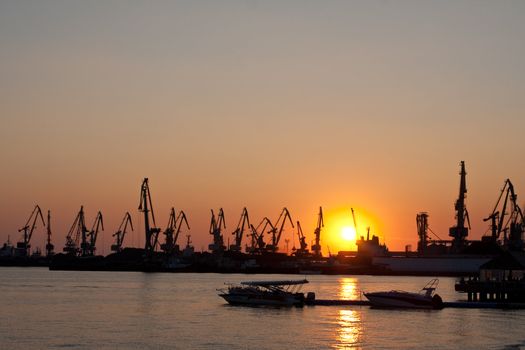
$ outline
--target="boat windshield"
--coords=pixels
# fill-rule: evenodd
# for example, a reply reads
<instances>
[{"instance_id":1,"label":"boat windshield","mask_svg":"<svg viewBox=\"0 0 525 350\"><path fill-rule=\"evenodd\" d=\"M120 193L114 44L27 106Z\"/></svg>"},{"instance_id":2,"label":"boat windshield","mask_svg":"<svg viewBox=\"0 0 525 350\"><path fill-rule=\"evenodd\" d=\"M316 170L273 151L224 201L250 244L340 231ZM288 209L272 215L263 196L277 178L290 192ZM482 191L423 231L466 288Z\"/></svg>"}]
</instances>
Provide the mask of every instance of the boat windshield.
<instances>
[{"instance_id":1,"label":"boat windshield","mask_svg":"<svg viewBox=\"0 0 525 350\"><path fill-rule=\"evenodd\" d=\"M431 280L421 289L420 294L423 294L427 296L431 296L436 289L439 282L439 279L436 278Z\"/></svg>"}]
</instances>

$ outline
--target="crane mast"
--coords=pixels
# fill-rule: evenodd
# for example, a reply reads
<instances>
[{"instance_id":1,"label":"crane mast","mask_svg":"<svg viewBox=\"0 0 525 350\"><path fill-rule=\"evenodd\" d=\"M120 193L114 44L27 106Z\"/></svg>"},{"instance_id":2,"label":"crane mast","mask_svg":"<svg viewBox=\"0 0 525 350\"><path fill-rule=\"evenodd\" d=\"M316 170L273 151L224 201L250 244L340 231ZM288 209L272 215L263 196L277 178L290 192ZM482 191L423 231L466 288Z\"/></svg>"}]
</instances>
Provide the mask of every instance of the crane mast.
<instances>
[{"instance_id":1,"label":"crane mast","mask_svg":"<svg viewBox=\"0 0 525 350\"><path fill-rule=\"evenodd\" d=\"M416 215L416 221L418 236L419 237L418 244L418 252L422 254L426 252L429 240L428 229L428 213L424 212L421 212Z\"/></svg>"},{"instance_id":2,"label":"crane mast","mask_svg":"<svg viewBox=\"0 0 525 350\"><path fill-rule=\"evenodd\" d=\"M468 228L464 225L466 220L470 226L467 208L466 207L465 202L467 190L466 185L466 179L465 162L461 160L460 167L461 167L460 174L460 178L459 195L457 200L455 204L456 218L456 225L449 229L449 236L453 238L452 241L452 249L454 252L458 252L462 250L466 245L466 238L468 235Z\"/></svg>"},{"instance_id":3,"label":"crane mast","mask_svg":"<svg viewBox=\"0 0 525 350\"><path fill-rule=\"evenodd\" d=\"M213 209L211 212L211 217L210 228L209 232L213 237L213 243L209 245L209 249L214 253L221 253L225 250L224 241L222 233L222 229L226 228L223 209L221 207L216 219Z\"/></svg>"},{"instance_id":4,"label":"crane mast","mask_svg":"<svg viewBox=\"0 0 525 350\"><path fill-rule=\"evenodd\" d=\"M54 246L51 242L51 237L52 233L51 228L51 217L50 210L48 210L47 217L47 238L46 251L46 255L48 258L54 255Z\"/></svg>"},{"instance_id":5,"label":"crane mast","mask_svg":"<svg viewBox=\"0 0 525 350\"><path fill-rule=\"evenodd\" d=\"M134 231L130 213L126 212L124 217L116 232L111 236L116 237L115 242L111 247L111 251L118 252L122 251L122 247L127 230L128 223L130 226L132 231Z\"/></svg>"},{"instance_id":6,"label":"crane mast","mask_svg":"<svg viewBox=\"0 0 525 350\"><path fill-rule=\"evenodd\" d=\"M23 239L21 242L17 242L17 250L21 256L29 256L31 244L30 243L33 233L37 225L38 218L40 218L42 223L44 227L46 226L44 220L40 207L36 205L28 219L26 223L22 228L17 231L23 232Z\"/></svg>"},{"instance_id":7,"label":"crane mast","mask_svg":"<svg viewBox=\"0 0 525 350\"><path fill-rule=\"evenodd\" d=\"M156 227L155 218L152 203L151 195L148 182L148 178L144 178L141 188L140 202L139 205L138 210L144 213L145 242L145 253L149 255L153 254L156 246L160 229ZM151 216L151 220L153 227L150 226L150 214Z\"/></svg>"},{"instance_id":8,"label":"crane mast","mask_svg":"<svg viewBox=\"0 0 525 350\"><path fill-rule=\"evenodd\" d=\"M247 209L248 208L244 207L238 224L236 230L231 234L235 236L235 244L234 244L230 246L230 250L233 251L239 252L241 251L241 247L243 235L246 228L251 226L250 223Z\"/></svg>"},{"instance_id":9,"label":"crane mast","mask_svg":"<svg viewBox=\"0 0 525 350\"><path fill-rule=\"evenodd\" d=\"M321 230L323 226L324 228L324 223L323 216L322 207L319 207L319 211L317 224L316 228L314 232L315 238L315 243L312 247L312 252L313 250L314 257L318 258L322 256L321 249L320 240Z\"/></svg>"}]
</instances>

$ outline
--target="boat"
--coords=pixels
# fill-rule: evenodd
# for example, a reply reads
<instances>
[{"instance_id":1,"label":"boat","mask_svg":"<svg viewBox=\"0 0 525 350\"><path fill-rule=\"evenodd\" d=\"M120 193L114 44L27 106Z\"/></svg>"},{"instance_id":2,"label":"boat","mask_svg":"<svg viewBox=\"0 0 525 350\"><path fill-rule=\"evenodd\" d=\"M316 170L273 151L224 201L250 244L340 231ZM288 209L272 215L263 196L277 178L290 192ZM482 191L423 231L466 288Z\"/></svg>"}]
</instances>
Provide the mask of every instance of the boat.
<instances>
[{"instance_id":1,"label":"boat","mask_svg":"<svg viewBox=\"0 0 525 350\"><path fill-rule=\"evenodd\" d=\"M223 298L231 305L269 306L303 306L305 302L305 295L299 291L303 285L309 282L305 279L300 280L259 281L240 282L240 285L229 284L227 288L222 289L218 289L219 295ZM316 296L312 293L308 293L308 298L312 299Z\"/></svg>"},{"instance_id":2,"label":"boat","mask_svg":"<svg viewBox=\"0 0 525 350\"><path fill-rule=\"evenodd\" d=\"M435 291L439 281L438 279L432 279L422 288L420 292L410 292L394 290L390 291L369 292L364 294L365 296L370 302L373 307L392 308L406 308L429 309L439 309L443 308L443 303L442 299Z\"/></svg>"}]
</instances>

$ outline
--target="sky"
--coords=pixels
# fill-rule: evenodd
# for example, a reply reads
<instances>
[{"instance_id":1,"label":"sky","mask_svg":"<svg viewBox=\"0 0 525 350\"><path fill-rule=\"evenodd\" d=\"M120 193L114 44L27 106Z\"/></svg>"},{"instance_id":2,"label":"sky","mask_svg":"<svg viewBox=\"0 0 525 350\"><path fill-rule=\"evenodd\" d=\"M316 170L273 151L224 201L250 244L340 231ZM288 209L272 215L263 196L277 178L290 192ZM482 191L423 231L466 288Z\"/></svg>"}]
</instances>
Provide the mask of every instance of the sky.
<instances>
[{"instance_id":1,"label":"sky","mask_svg":"<svg viewBox=\"0 0 525 350\"><path fill-rule=\"evenodd\" d=\"M208 233L211 209L224 208L226 220L225 242L230 239L245 205L255 225L266 215L274 222L284 206L288 208L294 221L299 220L310 244L320 207L324 207L326 227L321 236L323 252L356 249L353 242L340 240L342 226L353 225L350 208L355 208L358 235L364 235L367 226L392 250L415 249L417 240L415 217L418 212L428 211L430 227L444 239L454 222L454 202L458 195L460 161L465 161L467 172L467 204L472 224L471 239L479 239L489 227L482 219L491 213L506 178L512 179L521 205L525 204L525 171L523 162L525 119L525 1L150 1L0 0L0 242L20 240L20 232L35 204L51 212L54 248L59 252L81 204L84 208L89 227L100 209L104 216L105 231L99 235L98 252L108 254L112 237L126 211L131 212L136 230L126 238L125 246L145 244L138 209L141 180L148 176L158 227L166 227L171 206L187 214L195 250L206 249L213 237ZM298 247L294 231L287 227L280 245L284 252L284 239ZM41 227L36 230L31 245L43 247L45 232Z\"/></svg>"}]
</instances>

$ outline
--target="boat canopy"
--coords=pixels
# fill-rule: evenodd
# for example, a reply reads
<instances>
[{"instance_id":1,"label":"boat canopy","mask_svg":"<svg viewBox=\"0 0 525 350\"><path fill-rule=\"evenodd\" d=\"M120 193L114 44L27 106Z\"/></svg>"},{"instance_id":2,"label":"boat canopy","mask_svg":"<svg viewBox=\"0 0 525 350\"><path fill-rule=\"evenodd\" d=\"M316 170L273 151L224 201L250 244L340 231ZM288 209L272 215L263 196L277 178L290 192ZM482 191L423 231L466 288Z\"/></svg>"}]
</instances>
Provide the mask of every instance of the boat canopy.
<instances>
[{"instance_id":1,"label":"boat canopy","mask_svg":"<svg viewBox=\"0 0 525 350\"><path fill-rule=\"evenodd\" d=\"M254 286L266 287L271 286L280 286L293 285L297 285L309 283L308 280L304 279L302 280L289 280L267 281L253 281L241 282L241 285Z\"/></svg>"}]
</instances>

